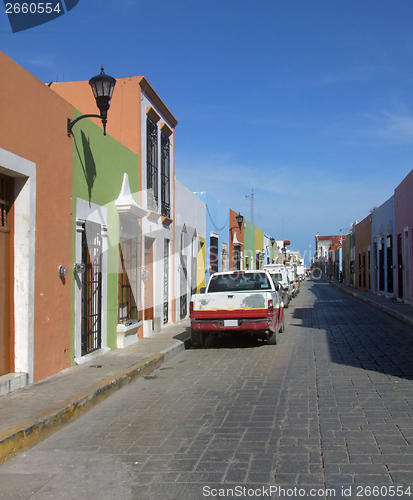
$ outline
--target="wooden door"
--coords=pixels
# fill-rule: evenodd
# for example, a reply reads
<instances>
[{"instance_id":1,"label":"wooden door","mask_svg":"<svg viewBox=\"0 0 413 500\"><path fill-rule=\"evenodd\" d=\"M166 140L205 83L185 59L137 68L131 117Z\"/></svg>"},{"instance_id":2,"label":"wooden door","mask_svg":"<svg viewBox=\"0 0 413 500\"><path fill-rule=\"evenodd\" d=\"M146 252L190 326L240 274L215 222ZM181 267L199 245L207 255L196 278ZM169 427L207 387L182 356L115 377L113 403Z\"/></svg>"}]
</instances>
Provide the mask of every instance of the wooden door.
<instances>
[{"instance_id":1,"label":"wooden door","mask_svg":"<svg viewBox=\"0 0 413 500\"><path fill-rule=\"evenodd\" d=\"M12 310L13 306L13 272L12 229L13 224L12 203L13 179L0 174L0 376L14 371L14 343L13 320Z\"/></svg>"}]
</instances>

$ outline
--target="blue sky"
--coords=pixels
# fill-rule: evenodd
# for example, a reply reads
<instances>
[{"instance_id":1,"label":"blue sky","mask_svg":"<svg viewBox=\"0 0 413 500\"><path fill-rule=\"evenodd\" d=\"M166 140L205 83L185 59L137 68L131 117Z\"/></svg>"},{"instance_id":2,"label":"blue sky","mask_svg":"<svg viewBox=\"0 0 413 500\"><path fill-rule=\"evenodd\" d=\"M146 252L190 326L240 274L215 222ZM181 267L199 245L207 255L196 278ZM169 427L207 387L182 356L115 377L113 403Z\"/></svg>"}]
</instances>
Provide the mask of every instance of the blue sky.
<instances>
[{"instance_id":1,"label":"blue sky","mask_svg":"<svg viewBox=\"0 0 413 500\"><path fill-rule=\"evenodd\" d=\"M103 62L106 73L118 78L144 74L179 122L176 131L176 175L191 191L206 191L250 219L250 201L246 198L254 189L254 223L268 235L292 241L290 248L307 255L314 252L314 234L335 234L367 216L372 208L385 202L413 166L413 2L409 0L195 0L122 0L80 0L79 4L67 14L51 22L13 35L4 9L0 17L0 49L44 82L86 80L98 73Z\"/></svg>"}]
</instances>

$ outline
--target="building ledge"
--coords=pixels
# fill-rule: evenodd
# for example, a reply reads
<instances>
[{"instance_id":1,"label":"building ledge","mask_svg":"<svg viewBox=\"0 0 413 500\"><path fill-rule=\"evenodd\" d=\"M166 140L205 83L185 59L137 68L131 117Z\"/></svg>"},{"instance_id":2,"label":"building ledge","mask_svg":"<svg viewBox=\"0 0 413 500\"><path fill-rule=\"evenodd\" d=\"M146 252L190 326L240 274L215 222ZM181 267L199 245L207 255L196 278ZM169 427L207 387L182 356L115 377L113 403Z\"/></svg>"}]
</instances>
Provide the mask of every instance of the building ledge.
<instances>
[{"instance_id":1,"label":"building ledge","mask_svg":"<svg viewBox=\"0 0 413 500\"><path fill-rule=\"evenodd\" d=\"M173 221L174 220L166 216L162 216L161 219L162 224L168 226L172 224Z\"/></svg>"},{"instance_id":2,"label":"building ledge","mask_svg":"<svg viewBox=\"0 0 413 500\"><path fill-rule=\"evenodd\" d=\"M143 324L143 320L139 320L126 324L118 324L116 329L117 335L117 348L124 348L130 346L138 341L138 333L139 329Z\"/></svg>"},{"instance_id":3,"label":"building ledge","mask_svg":"<svg viewBox=\"0 0 413 500\"><path fill-rule=\"evenodd\" d=\"M161 216L160 214L152 210L150 210L147 214L147 218L152 221L156 222Z\"/></svg>"},{"instance_id":4,"label":"building ledge","mask_svg":"<svg viewBox=\"0 0 413 500\"><path fill-rule=\"evenodd\" d=\"M10 373L0 377L0 396L8 394L22 388L26 387L28 384L28 373Z\"/></svg>"}]
</instances>

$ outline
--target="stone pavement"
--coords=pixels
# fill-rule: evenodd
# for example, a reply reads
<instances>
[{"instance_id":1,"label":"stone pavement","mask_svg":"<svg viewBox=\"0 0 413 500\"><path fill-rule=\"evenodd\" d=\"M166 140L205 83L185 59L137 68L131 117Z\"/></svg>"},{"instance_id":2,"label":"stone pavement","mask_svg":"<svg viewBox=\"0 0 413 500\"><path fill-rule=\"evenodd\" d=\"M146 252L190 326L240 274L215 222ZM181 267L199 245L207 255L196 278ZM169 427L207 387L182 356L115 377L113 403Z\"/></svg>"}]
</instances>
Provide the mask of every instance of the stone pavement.
<instances>
[{"instance_id":1,"label":"stone pavement","mask_svg":"<svg viewBox=\"0 0 413 500\"><path fill-rule=\"evenodd\" d=\"M91 500L122 499L191 500L218 496L218 491L229 492L238 487L248 488L242 498L263 498L263 488L273 487L272 498L317 498L325 500L370 497L411 499L413 484L413 428L412 424L413 332L411 327L326 283L309 280L287 311L287 327L277 346L217 347L182 352L145 378L140 378L37 446L3 465L0 475L0 494L21 494L23 487L36 499L86 497Z\"/></svg>"},{"instance_id":2,"label":"stone pavement","mask_svg":"<svg viewBox=\"0 0 413 500\"><path fill-rule=\"evenodd\" d=\"M190 343L189 319L173 325L169 325L153 337L143 339L134 345L124 349L116 349L85 364L71 367L58 374L40 382L4 396L0 397L0 463L32 446L97 404L111 394L137 378L158 367L166 360L185 349ZM340 283L331 283L337 288L377 307L413 326L413 306L367 292L358 290Z\"/></svg>"},{"instance_id":3,"label":"stone pavement","mask_svg":"<svg viewBox=\"0 0 413 500\"><path fill-rule=\"evenodd\" d=\"M372 292L357 289L345 284L334 281L329 282L341 290L358 298L369 304L373 305L383 311L386 312L412 326L413 326L413 305L400 302L394 298L389 298L382 295L378 295Z\"/></svg>"},{"instance_id":4,"label":"stone pavement","mask_svg":"<svg viewBox=\"0 0 413 500\"><path fill-rule=\"evenodd\" d=\"M152 337L142 339L135 344L125 349L115 349L84 364L71 367L40 382L0 397L0 464L6 460L32 446L105 399L111 394L137 378L143 376L183 350L190 341L190 328L188 319L172 325L168 325Z\"/></svg>"}]
</instances>

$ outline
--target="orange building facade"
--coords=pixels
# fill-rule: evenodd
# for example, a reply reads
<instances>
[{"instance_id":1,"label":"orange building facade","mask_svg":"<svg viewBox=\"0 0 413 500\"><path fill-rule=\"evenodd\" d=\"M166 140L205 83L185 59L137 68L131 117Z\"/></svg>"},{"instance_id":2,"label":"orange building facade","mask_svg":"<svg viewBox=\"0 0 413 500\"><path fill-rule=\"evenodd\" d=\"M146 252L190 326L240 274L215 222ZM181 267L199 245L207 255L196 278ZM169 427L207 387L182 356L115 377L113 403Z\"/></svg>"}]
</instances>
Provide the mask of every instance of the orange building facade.
<instances>
[{"instance_id":1,"label":"orange building facade","mask_svg":"<svg viewBox=\"0 0 413 500\"><path fill-rule=\"evenodd\" d=\"M1 247L0 304L2 315L0 337L0 350L3 354L0 375L6 383L2 384L3 392L37 381L70 366L70 329L71 297L70 272L66 277L59 274L60 266L68 268L72 260L71 226L72 222L72 143L66 133L66 120L73 115L73 107L56 94L48 87L5 55L0 52L0 72L7 77L0 80L0 93L8 98L2 101L2 112L0 120L0 168L4 197L2 201Z\"/></svg>"},{"instance_id":2,"label":"orange building facade","mask_svg":"<svg viewBox=\"0 0 413 500\"><path fill-rule=\"evenodd\" d=\"M360 289L365 290L369 290L371 286L371 216L370 214L355 225L355 286Z\"/></svg>"},{"instance_id":3,"label":"orange building facade","mask_svg":"<svg viewBox=\"0 0 413 500\"><path fill-rule=\"evenodd\" d=\"M139 193L134 193L139 204L147 213L140 221L142 256L142 269L145 275L140 295L143 301L143 325L139 332L139 338L152 335L160 330L164 324L170 323L183 316L181 304L175 299L176 293L173 286L177 280L183 280L187 275L177 276L179 249L174 227L175 213L175 128L178 122L144 76L117 79L116 85L108 115L107 132L120 143L138 155L140 160L138 175L140 189ZM93 95L87 82L64 82L52 84L52 89L82 113L87 114L96 108Z\"/></svg>"},{"instance_id":4,"label":"orange building facade","mask_svg":"<svg viewBox=\"0 0 413 500\"><path fill-rule=\"evenodd\" d=\"M240 228L236 218L239 214L230 209L230 214L229 257L229 270L239 270L243 269L243 260L244 228L244 223L242 223Z\"/></svg>"}]
</instances>

